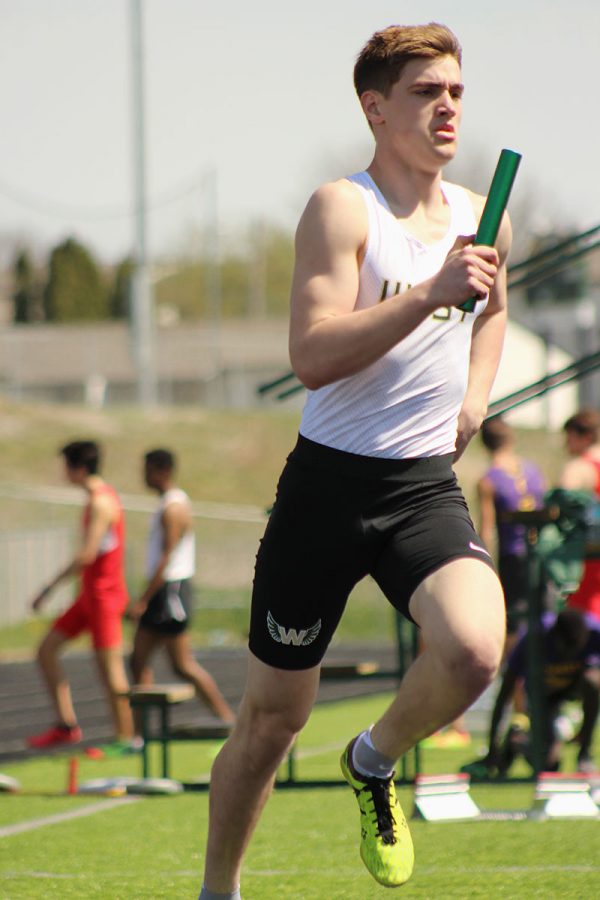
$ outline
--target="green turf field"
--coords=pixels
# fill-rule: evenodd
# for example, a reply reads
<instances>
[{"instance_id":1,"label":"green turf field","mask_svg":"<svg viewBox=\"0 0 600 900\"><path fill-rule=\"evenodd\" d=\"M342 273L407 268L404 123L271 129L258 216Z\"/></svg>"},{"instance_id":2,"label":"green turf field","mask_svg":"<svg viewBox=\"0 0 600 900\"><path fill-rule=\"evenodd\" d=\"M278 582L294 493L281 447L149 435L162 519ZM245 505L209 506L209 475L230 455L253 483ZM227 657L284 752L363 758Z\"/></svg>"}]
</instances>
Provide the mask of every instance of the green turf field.
<instances>
[{"instance_id":1,"label":"green turf field","mask_svg":"<svg viewBox=\"0 0 600 900\"><path fill-rule=\"evenodd\" d=\"M0 795L0 896L5 900L40 898L124 900L198 897L207 821L207 795L203 793L120 801L93 797L41 796L41 792L62 791L67 783L68 757L55 758L4 766L4 772L18 778L28 795ZM399 896L440 900L447 898L595 898L600 884L600 821L558 820L547 822L478 822L433 824L417 821L412 824L417 859L415 875ZM365 900L390 894L371 879L358 856L358 814L351 791L344 788L276 790L266 810L248 854L243 883L244 900ZM317 707L300 740L298 766L300 777L338 778L337 759L347 738L377 715L390 697L381 696ZM205 777L219 744L207 742L174 746L174 774L185 781ZM482 809L527 809L531 803L531 785L478 786L471 791ZM130 757L122 760L80 761L80 779L139 773L139 759ZM426 751L425 760L428 771L455 771L473 751ZM37 819L89 810L91 814L35 827ZM412 808L412 789L400 788L399 796L408 814ZM17 824L29 829L7 835L6 829Z\"/></svg>"}]
</instances>

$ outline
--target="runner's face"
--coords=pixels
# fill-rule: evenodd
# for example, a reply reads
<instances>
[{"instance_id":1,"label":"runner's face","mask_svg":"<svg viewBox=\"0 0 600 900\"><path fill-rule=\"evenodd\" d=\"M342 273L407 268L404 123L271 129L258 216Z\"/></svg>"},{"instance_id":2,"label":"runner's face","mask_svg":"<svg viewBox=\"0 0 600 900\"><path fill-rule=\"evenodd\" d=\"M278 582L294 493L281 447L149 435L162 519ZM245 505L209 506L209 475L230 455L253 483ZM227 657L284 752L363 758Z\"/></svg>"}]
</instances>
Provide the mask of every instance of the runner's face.
<instances>
[{"instance_id":1,"label":"runner's face","mask_svg":"<svg viewBox=\"0 0 600 900\"><path fill-rule=\"evenodd\" d=\"M434 60L420 59L409 62L387 98L379 97L379 109L385 123L382 139L388 141L405 162L419 167L438 168L451 160L456 152L461 113L463 88L459 64L452 56L444 56Z\"/></svg>"},{"instance_id":2,"label":"runner's face","mask_svg":"<svg viewBox=\"0 0 600 900\"><path fill-rule=\"evenodd\" d=\"M65 462L65 474L67 481L75 485L83 485L89 474L85 467L71 466Z\"/></svg>"},{"instance_id":3,"label":"runner's face","mask_svg":"<svg viewBox=\"0 0 600 900\"><path fill-rule=\"evenodd\" d=\"M144 479L146 486L152 489L156 487L156 469L150 465L146 464L144 466Z\"/></svg>"}]
</instances>

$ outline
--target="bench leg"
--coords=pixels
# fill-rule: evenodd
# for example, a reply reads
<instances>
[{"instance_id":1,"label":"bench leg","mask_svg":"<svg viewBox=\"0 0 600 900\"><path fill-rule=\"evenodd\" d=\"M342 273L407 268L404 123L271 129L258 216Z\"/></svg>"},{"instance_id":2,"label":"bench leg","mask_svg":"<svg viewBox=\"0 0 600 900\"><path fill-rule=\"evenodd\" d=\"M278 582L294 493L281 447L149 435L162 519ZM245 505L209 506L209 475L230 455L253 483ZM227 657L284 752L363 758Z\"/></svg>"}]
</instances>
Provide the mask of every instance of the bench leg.
<instances>
[{"instance_id":1,"label":"bench leg","mask_svg":"<svg viewBox=\"0 0 600 900\"><path fill-rule=\"evenodd\" d=\"M142 740L143 738L142 759L142 777L145 779L149 777L149 724L149 708L144 705L141 708Z\"/></svg>"},{"instance_id":2,"label":"bench leg","mask_svg":"<svg viewBox=\"0 0 600 900\"><path fill-rule=\"evenodd\" d=\"M161 707L161 733L162 755L162 778L169 778L169 708L166 704Z\"/></svg>"}]
</instances>

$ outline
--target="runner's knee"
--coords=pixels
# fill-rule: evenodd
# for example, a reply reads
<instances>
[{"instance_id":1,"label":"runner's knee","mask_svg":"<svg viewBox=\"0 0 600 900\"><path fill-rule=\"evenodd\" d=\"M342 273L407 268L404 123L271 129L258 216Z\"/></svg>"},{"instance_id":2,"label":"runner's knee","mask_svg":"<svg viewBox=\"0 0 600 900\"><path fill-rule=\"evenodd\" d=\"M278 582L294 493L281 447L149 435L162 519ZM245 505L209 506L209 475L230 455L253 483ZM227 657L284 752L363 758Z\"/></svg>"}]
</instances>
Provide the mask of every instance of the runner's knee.
<instances>
[{"instance_id":1,"label":"runner's knee","mask_svg":"<svg viewBox=\"0 0 600 900\"><path fill-rule=\"evenodd\" d=\"M497 674L502 657L503 641L500 635L496 636L492 633L473 634L448 648L443 655L443 662L453 681L461 683L473 689L474 692L480 693L491 684Z\"/></svg>"},{"instance_id":2,"label":"runner's knee","mask_svg":"<svg viewBox=\"0 0 600 900\"><path fill-rule=\"evenodd\" d=\"M250 759L255 761L260 766L261 762L278 758L283 758L306 723L309 716L296 708L272 709L266 709L258 707L254 707L241 714L238 722L239 726L245 733L245 740Z\"/></svg>"},{"instance_id":3,"label":"runner's knee","mask_svg":"<svg viewBox=\"0 0 600 900\"><path fill-rule=\"evenodd\" d=\"M43 665L53 661L58 657L58 651L56 641L54 637L53 632L49 632L41 642L37 649L36 658L39 664Z\"/></svg>"},{"instance_id":4,"label":"runner's knee","mask_svg":"<svg viewBox=\"0 0 600 900\"><path fill-rule=\"evenodd\" d=\"M186 662L172 662L172 669L174 674L179 678L185 681L192 681L194 677L198 675L198 671L194 671L194 667Z\"/></svg>"}]
</instances>

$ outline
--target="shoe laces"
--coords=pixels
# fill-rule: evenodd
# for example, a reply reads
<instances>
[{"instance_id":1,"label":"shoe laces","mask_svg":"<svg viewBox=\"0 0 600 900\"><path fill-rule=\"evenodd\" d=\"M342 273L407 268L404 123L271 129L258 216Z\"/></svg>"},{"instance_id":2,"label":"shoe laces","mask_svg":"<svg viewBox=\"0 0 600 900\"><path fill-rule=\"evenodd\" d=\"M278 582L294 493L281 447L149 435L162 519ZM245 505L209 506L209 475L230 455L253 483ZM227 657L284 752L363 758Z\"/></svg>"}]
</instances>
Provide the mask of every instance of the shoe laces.
<instances>
[{"instance_id":1,"label":"shoe laces","mask_svg":"<svg viewBox=\"0 0 600 900\"><path fill-rule=\"evenodd\" d=\"M392 779L373 778L368 780L366 789L371 795L373 802L373 821L376 826L378 835L380 836L384 844L396 844L395 823L392 807L391 796L391 791Z\"/></svg>"}]
</instances>

